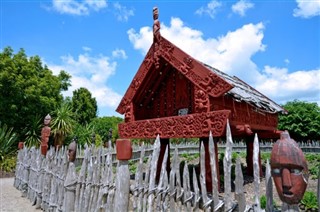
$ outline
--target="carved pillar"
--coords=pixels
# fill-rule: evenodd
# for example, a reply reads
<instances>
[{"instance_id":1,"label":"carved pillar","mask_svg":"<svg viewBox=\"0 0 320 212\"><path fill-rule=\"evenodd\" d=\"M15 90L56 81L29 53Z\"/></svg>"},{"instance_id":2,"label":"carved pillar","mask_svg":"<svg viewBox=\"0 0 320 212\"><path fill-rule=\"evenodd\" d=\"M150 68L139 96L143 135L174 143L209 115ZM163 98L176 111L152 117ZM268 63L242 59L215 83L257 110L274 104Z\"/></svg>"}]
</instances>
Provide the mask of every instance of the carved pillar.
<instances>
[{"instance_id":1,"label":"carved pillar","mask_svg":"<svg viewBox=\"0 0 320 212\"><path fill-rule=\"evenodd\" d=\"M127 139L117 139L116 144L116 150L118 162L117 169L117 176L115 181L116 191L114 199L115 204L114 205L114 210L112 211L128 211L129 207L130 189L130 177L129 166L128 161L131 159L132 155L132 151L131 140Z\"/></svg>"},{"instance_id":2,"label":"carved pillar","mask_svg":"<svg viewBox=\"0 0 320 212\"><path fill-rule=\"evenodd\" d=\"M205 161L206 179L206 184L207 192L211 193L212 191L212 179L210 162L209 145L209 138L207 137L202 137L204 138L200 138L200 142L199 150L201 146L201 142L203 142L205 151ZM220 176L219 167L218 152L218 148L217 143L218 142L214 141L215 153L216 166L217 172L218 186L219 192L220 190ZM202 168L201 166L200 169Z\"/></svg>"},{"instance_id":3,"label":"carved pillar","mask_svg":"<svg viewBox=\"0 0 320 212\"><path fill-rule=\"evenodd\" d=\"M156 180L157 184L159 181L161 170L162 162L164 158L164 155L167 147L168 145L168 151L167 168L167 172L169 177L170 171L170 148L169 139L160 139L160 151L157 165Z\"/></svg>"},{"instance_id":4,"label":"carved pillar","mask_svg":"<svg viewBox=\"0 0 320 212\"><path fill-rule=\"evenodd\" d=\"M253 158L254 142L254 137L253 135L245 138L246 144L246 148L247 152L246 156L247 170L247 175L252 176L253 176ZM261 162L261 154L259 151L259 161L260 173L260 177L262 177L263 176Z\"/></svg>"}]
</instances>

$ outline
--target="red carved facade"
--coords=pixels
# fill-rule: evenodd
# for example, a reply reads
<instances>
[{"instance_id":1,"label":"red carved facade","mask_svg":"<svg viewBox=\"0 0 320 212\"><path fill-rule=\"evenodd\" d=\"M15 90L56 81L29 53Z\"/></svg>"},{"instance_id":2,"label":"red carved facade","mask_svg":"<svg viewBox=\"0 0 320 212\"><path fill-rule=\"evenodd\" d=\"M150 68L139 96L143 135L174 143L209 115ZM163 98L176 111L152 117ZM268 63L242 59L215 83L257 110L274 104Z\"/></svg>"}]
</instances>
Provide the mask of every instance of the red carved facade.
<instances>
[{"instance_id":1,"label":"red carved facade","mask_svg":"<svg viewBox=\"0 0 320 212\"><path fill-rule=\"evenodd\" d=\"M198 128L204 123L211 123L211 114L223 114L219 123L225 123L226 119L229 119L234 136L247 136L255 132L267 137L273 137L277 134L276 130L278 119L277 113L271 113L266 111L260 110L256 107L244 101L238 102L231 96L226 93L234 87L228 81L206 67L206 66L190 56L161 36L159 23L157 19L158 15L157 11L154 11L154 41L132 81L116 111L125 116L125 123L119 125L119 133L121 138L154 138L158 133L163 138L178 137L207 137L210 129L215 137L223 136L223 132L213 127L209 129L202 127ZM205 118L203 114L207 114Z\"/></svg>"},{"instance_id":2,"label":"red carved facade","mask_svg":"<svg viewBox=\"0 0 320 212\"><path fill-rule=\"evenodd\" d=\"M121 138L155 138L159 134L161 138L193 137L207 137L210 131L212 131L213 136L218 137L222 136L225 131L226 121L231 111L225 110L220 111L215 111L211 112L169 117L152 119L125 123L119 124L119 134Z\"/></svg>"}]
</instances>

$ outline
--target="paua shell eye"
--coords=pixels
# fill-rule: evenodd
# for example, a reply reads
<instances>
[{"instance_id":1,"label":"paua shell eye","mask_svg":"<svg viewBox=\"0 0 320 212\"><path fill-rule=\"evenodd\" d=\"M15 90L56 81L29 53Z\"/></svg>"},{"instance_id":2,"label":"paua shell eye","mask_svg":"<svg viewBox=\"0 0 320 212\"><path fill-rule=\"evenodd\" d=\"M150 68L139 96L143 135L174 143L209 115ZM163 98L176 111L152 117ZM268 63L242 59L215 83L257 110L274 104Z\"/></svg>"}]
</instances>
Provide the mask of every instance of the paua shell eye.
<instances>
[{"instance_id":1,"label":"paua shell eye","mask_svg":"<svg viewBox=\"0 0 320 212\"><path fill-rule=\"evenodd\" d=\"M281 169L279 168L276 168L272 169L272 174L276 175L280 175L281 171Z\"/></svg>"},{"instance_id":2,"label":"paua shell eye","mask_svg":"<svg viewBox=\"0 0 320 212\"><path fill-rule=\"evenodd\" d=\"M302 170L297 168L294 168L290 170L291 173L297 175L301 174Z\"/></svg>"}]
</instances>

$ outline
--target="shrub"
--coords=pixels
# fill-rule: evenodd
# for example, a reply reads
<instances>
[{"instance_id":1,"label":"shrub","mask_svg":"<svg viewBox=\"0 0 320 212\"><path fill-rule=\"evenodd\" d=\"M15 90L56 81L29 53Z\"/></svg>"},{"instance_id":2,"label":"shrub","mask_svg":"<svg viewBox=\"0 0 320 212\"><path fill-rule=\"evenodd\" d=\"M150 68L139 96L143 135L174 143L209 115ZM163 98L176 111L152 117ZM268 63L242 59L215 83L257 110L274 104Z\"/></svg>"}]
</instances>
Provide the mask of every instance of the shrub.
<instances>
[{"instance_id":1,"label":"shrub","mask_svg":"<svg viewBox=\"0 0 320 212\"><path fill-rule=\"evenodd\" d=\"M305 210L314 209L318 209L317 197L314 192L308 191L306 191L301 202L305 207Z\"/></svg>"},{"instance_id":2,"label":"shrub","mask_svg":"<svg viewBox=\"0 0 320 212\"><path fill-rule=\"evenodd\" d=\"M16 164L16 156L10 156L12 157L7 157L3 160L0 163L0 169L6 172L13 172L15 170Z\"/></svg>"},{"instance_id":3,"label":"shrub","mask_svg":"<svg viewBox=\"0 0 320 212\"><path fill-rule=\"evenodd\" d=\"M17 142L18 138L16 134L13 132L13 128L8 128L6 124L2 124L0 121L0 161L2 161L6 159L8 157L14 156L17 149Z\"/></svg>"},{"instance_id":4,"label":"shrub","mask_svg":"<svg viewBox=\"0 0 320 212\"><path fill-rule=\"evenodd\" d=\"M265 209L266 207L267 199L265 195L262 195L260 198L260 203L261 209Z\"/></svg>"}]
</instances>

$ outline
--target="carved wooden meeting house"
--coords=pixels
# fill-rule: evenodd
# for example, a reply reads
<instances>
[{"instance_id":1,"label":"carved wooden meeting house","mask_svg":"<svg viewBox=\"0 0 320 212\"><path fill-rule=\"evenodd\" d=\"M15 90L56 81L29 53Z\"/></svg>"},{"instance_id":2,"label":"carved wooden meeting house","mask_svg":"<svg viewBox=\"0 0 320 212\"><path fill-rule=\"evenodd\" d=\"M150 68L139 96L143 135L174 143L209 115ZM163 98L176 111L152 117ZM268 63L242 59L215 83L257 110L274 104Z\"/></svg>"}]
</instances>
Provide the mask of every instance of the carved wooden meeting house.
<instances>
[{"instance_id":1,"label":"carved wooden meeting house","mask_svg":"<svg viewBox=\"0 0 320 212\"><path fill-rule=\"evenodd\" d=\"M206 154L206 182L211 182L208 140L210 130L214 138L220 138L225 137L226 122L229 118L232 135L246 140L247 148L247 158L248 168L247 173L252 174L253 170L252 160L253 154L253 137L256 132L260 138L280 138L278 130L277 132L278 113L285 112L283 108L238 78L230 76L218 70L195 59L160 35L160 24L158 20L158 9L154 8L153 42L116 111L125 116L125 123L119 124L119 138L155 138L160 135L161 148L158 163L158 177L166 145L169 145L169 138L199 138L199 143L203 141ZM217 140L215 140L216 160L217 161ZM211 183L206 183L210 192Z\"/></svg>"}]
</instances>

